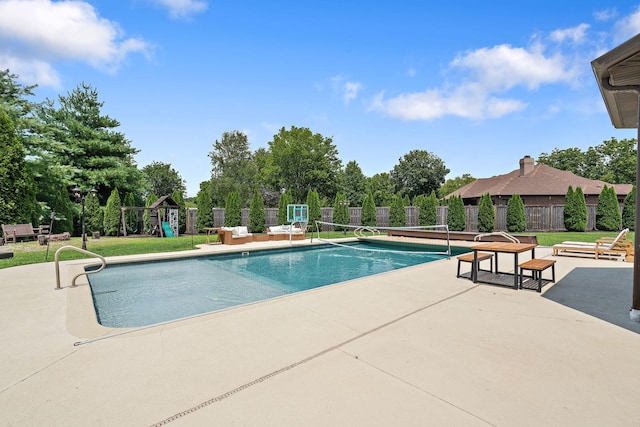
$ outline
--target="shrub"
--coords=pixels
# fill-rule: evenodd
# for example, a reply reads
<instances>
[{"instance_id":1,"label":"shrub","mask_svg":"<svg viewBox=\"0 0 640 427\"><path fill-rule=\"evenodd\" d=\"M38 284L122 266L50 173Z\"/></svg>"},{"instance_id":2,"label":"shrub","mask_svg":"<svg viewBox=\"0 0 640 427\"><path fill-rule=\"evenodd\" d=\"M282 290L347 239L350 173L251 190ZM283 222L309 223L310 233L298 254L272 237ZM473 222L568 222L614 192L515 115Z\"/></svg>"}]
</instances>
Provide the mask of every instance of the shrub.
<instances>
[{"instance_id":1,"label":"shrub","mask_svg":"<svg viewBox=\"0 0 640 427\"><path fill-rule=\"evenodd\" d=\"M507 207L507 230L510 232L524 232L526 229L526 220L525 215L524 204L519 194L515 194L508 200Z\"/></svg>"},{"instance_id":2,"label":"shrub","mask_svg":"<svg viewBox=\"0 0 640 427\"><path fill-rule=\"evenodd\" d=\"M265 228L265 219L264 202L261 194L256 187L254 192L250 207L249 220L250 218L249 225L250 232L255 233L260 233L264 232Z\"/></svg>"},{"instance_id":3,"label":"shrub","mask_svg":"<svg viewBox=\"0 0 640 427\"><path fill-rule=\"evenodd\" d=\"M148 208L144 212L143 217L144 229L146 233L150 234L151 232L151 225L150 220L151 212ZM158 197L155 193L150 193L147 197L145 204L145 207L149 207L154 203L157 201Z\"/></svg>"},{"instance_id":4,"label":"shrub","mask_svg":"<svg viewBox=\"0 0 640 427\"><path fill-rule=\"evenodd\" d=\"M112 236L117 234L119 230L120 219L121 213L121 202L118 190L116 187L111 193L106 203L105 211L104 216L104 231L105 235Z\"/></svg>"},{"instance_id":5,"label":"shrub","mask_svg":"<svg viewBox=\"0 0 640 427\"><path fill-rule=\"evenodd\" d=\"M280 225L288 223L287 206L292 203L292 199L290 194L288 191L280 195L278 207L278 224Z\"/></svg>"},{"instance_id":6,"label":"shrub","mask_svg":"<svg viewBox=\"0 0 640 427\"><path fill-rule=\"evenodd\" d=\"M624 201L622 215L622 228L628 228L633 231L635 231L636 200L636 186L634 185L630 193L627 194Z\"/></svg>"},{"instance_id":7,"label":"shrub","mask_svg":"<svg viewBox=\"0 0 640 427\"><path fill-rule=\"evenodd\" d=\"M322 215L319 196L318 191L310 189L307 194L306 203L309 208L309 224L315 229L316 225L316 221L322 221Z\"/></svg>"},{"instance_id":8,"label":"shrub","mask_svg":"<svg viewBox=\"0 0 640 427\"><path fill-rule=\"evenodd\" d=\"M601 231L616 231L620 229L622 224L622 218L615 191L613 187L609 187L605 185L598 198L596 210L596 228Z\"/></svg>"},{"instance_id":9,"label":"shrub","mask_svg":"<svg viewBox=\"0 0 640 427\"><path fill-rule=\"evenodd\" d=\"M391 227L402 227L406 225L405 198L397 194L390 207L389 214L389 221Z\"/></svg>"},{"instance_id":10,"label":"shrub","mask_svg":"<svg viewBox=\"0 0 640 427\"><path fill-rule=\"evenodd\" d=\"M213 212L213 200L206 186L201 184L201 188L196 197L197 212L196 213L196 226L198 231L200 232L204 230L204 228L213 227L214 223Z\"/></svg>"},{"instance_id":11,"label":"shrub","mask_svg":"<svg viewBox=\"0 0 640 427\"><path fill-rule=\"evenodd\" d=\"M563 217L564 215L564 226L569 231L575 231L582 232L586 230L588 214L584 194L581 188L577 187L575 191L569 186L566 196Z\"/></svg>"},{"instance_id":12,"label":"shrub","mask_svg":"<svg viewBox=\"0 0 640 427\"><path fill-rule=\"evenodd\" d=\"M85 201L85 224L87 233L98 232L103 233L104 213L101 208L99 204L99 200L97 195L93 192L89 192L86 196Z\"/></svg>"},{"instance_id":13,"label":"shrub","mask_svg":"<svg viewBox=\"0 0 640 427\"><path fill-rule=\"evenodd\" d=\"M482 195L480 201L478 209L478 229L480 232L487 233L493 232L495 227L495 215L493 203L490 195L491 194L487 193Z\"/></svg>"},{"instance_id":14,"label":"shrub","mask_svg":"<svg viewBox=\"0 0 640 427\"><path fill-rule=\"evenodd\" d=\"M350 218L348 202L346 195L342 193L338 193L334 199L333 212L333 218L332 222L338 224L350 224ZM339 226L335 226L336 231L346 230L348 228Z\"/></svg>"},{"instance_id":15,"label":"shrub","mask_svg":"<svg viewBox=\"0 0 640 427\"><path fill-rule=\"evenodd\" d=\"M367 226L377 226L377 215L375 203L373 195L370 191L365 197L363 202L362 211L362 225Z\"/></svg>"},{"instance_id":16,"label":"shrub","mask_svg":"<svg viewBox=\"0 0 640 427\"><path fill-rule=\"evenodd\" d=\"M447 222L448 226L451 231L464 231L466 228L466 214L465 210L464 203L461 196L451 196L448 200Z\"/></svg>"},{"instance_id":17,"label":"shrub","mask_svg":"<svg viewBox=\"0 0 640 427\"><path fill-rule=\"evenodd\" d=\"M233 191L228 193L225 203L225 214L224 225L227 227L233 227L241 225L241 210L239 196L238 192Z\"/></svg>"}]
</instances>

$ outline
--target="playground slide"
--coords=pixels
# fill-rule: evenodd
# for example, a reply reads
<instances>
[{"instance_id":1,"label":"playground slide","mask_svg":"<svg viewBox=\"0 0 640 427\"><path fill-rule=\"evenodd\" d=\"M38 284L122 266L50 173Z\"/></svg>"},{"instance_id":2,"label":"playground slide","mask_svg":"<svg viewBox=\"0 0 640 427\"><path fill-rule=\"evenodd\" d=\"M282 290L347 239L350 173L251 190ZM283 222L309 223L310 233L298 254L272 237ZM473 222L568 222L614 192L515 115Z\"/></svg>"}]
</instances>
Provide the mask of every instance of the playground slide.
<instances>
[{"instance_id":1,"label":"playground slide","mask_svg":"<svg viewBox=\"0 0 640 427\"><path fill-rule=\"evenodd\" d=\"M173 231L170 226L168 222L162 222L162 226L164 233L166 237L175 237Z\"/></svg>"}]
</instances>

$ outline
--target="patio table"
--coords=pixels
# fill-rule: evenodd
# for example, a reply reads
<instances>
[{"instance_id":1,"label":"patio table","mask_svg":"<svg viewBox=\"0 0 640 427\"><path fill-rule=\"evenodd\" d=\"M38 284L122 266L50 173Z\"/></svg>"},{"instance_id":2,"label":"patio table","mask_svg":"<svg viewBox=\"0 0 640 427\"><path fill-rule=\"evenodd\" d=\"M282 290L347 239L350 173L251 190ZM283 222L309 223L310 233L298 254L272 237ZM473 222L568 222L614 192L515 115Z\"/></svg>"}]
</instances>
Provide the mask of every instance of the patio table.
<instances>
[{"instance_id":1,"label":"patio table","mask_svg":"<svg viewBox=\"0 0 640 427\"><path fill-rule=\"evenodd\" d=\"M474 254L474 261L472 264L471 278L474 283L480 282L500 285L504 285L504 282L499 280L502 276L511 275L510 273L499 273L498 254L501 253L513 254L514 258L513 277L513 288L518 290L518 257L520 253L531 251L531 259L535 259L535 250L536 244L504 242L484 242L471 247ZM483 274L479 280L478 276L477 259L478 252L495 252L495 273L491 273Z\"/></svg>"}]
</instances>

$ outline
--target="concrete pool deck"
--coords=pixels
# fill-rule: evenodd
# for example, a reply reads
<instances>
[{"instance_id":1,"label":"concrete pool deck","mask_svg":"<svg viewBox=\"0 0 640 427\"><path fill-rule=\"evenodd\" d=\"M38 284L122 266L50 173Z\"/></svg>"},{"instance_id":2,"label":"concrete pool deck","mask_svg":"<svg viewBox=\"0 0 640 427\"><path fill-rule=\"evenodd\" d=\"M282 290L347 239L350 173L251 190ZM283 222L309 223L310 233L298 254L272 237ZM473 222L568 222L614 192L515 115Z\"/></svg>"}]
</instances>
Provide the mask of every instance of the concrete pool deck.
<instances>
[{"instance_id":1,"label":"concrete pool deck","mask_svg":"<svg viewBox=\"0 0 640 427\"><path fill-rule=\"evenodd\" d=\"M632 263L558 256L556 266L556 284L544 286L542 293L474 283L456 276L457 260L442 260L185 320L75 345L114 331L86 321L86 279L80 278L78 288L65 287L84 261L61 262L63 290L55 290L54 263L0 269L0 426L274 425L433 425L566 426L637 425L639 421L640 325L627 319L631 301ZM228 247L213 244L197 251L250 250L275 244L267 242ZM551 257L551 248L537 247L536 257Z\"/></svg>"}]
</instances>

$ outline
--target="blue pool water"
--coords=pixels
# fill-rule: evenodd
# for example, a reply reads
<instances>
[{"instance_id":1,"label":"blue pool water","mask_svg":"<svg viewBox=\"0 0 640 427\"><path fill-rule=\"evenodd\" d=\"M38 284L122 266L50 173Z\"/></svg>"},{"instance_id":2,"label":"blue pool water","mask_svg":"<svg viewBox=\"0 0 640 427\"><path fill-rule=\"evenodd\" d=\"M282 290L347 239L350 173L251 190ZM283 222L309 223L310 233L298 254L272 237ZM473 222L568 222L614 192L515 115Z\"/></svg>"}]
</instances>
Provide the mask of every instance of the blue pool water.
<instances>
[{"instance_id":1,"label":"blue pool water","mask_svg":"<svg viewBox=\"0 0 640 427\"><path fill-rule=\"evenodd\" d=\"M370 245L366 243L356 243L348 247L332 245L251 252L153 262L113 265L98 273L88 276L99 323L109 327L140 327L178 319L284 295L440 259L441 255L362 250ZM434 250L443 251L442 246Z\"/></svg>"}]
</instances>

